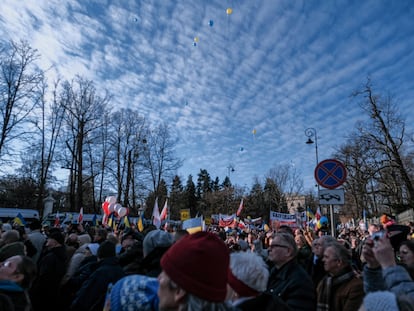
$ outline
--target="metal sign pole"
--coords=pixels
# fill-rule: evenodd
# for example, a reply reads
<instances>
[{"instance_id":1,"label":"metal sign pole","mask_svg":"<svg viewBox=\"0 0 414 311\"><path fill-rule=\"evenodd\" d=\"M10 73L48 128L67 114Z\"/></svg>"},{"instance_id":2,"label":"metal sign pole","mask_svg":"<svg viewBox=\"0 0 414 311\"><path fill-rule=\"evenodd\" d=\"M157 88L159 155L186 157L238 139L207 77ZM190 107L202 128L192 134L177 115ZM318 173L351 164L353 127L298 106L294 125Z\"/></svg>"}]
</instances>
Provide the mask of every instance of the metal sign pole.
<instances>
[{"instance_id":1,"label":"metal sign pole","mask_svg":"<svg viewBox=\"0 0 414 311\"><path fill-rule=\"evenodd\" d=\"M330 216L331 220L330 218L331 226L331 233L332 237L335 237L335 233L334 216L334 209L332 204L330 204Z\"/></svg>"}]
</instances>

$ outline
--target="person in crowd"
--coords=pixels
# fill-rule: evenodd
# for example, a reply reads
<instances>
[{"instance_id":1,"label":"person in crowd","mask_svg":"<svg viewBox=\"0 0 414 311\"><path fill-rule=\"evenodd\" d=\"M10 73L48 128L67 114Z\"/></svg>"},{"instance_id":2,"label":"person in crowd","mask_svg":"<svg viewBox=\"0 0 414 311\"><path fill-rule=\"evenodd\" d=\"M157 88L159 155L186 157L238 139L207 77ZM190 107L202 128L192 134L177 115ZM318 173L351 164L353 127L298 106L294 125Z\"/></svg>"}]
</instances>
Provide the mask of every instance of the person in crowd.
<instances>
[{"instance_id":1,"label":"person in crowd","mask_svg":"<svg viewBox=\"0 0 414 311\"><path fill-rule=\"evenodd\" d=\"M158 303L159 301L157 293L159 285L157 278L149 277L142 275L138 275L136 274L123 277L112 286L108 286L108 291L104 308L105 311L122 311L126 310L131 311L140 311L144 310L151 311L158 311Z\"/></svg>"},{"instance_id":2,"label":"person in crowd","mask_svg":"<svg viewBox=\"0 0 414 311\"><path fill-rule=\"evenodd\" d=\"M95 231L94 237L93 238L93 242L96 243L100 244L106 240L107 239L108 231L106 229L102 228L97 228Z\"/></svg>"},{"instance_id":3,"label":"person in crowd","mask_svg":"<svg viewBox=\"0 0 414 311\"><path fill-rule=\"evenodd\" d=\"M306 270L309 264L312 259L312 252L311 248L308 244L303 234L298 234L294 237L298 250L297 259L299 263Z\"/></svg>"},{"instance_id":4,"label":"person in crowd","mask_svg":"<svg viewBox=\"0 0 414 311\"><path fill-rule=\"evenodd\" d=\"M137 271L135 273L149 276L154 277L158 277L161 271L160 261L165 252L168 250L173 243L173 239L171 234L167 232L162 230L157 229L149 232L145 235L143 242L143 258L139 266Z\"/></svg>"},{"instance_id":5,"label":"person in crowd","mask_svg":"<svg viewBox=\"0 0 414 311\"><path fill-rule=\"evenodd\" d=\"M176 230L173 235L173 243L177 242L178 241L182 238L187 235L189 235L189 232L187 230L183 229L178 229L180 230Z\"/></svg>"},{"instance_id":6,"label":"person in crowd","mask_svg":"<svg viewBox=\"0 0 414 311\"><path fill-rule=\"evenodd\" d=\"M262 257L255 253L254 252L239 252L231 253L230 258L230 268L228 274L228 285L227 298L237 309L242 311L255 310L283 310L284 303L276 296L263 293L265 292L269 276L268 268Z\"/></svg>"},{"instance_id":7,"label":"person in crowd","mask_svg":"<svg viewBox=\"0 0 414 311\"><path fill-rule=\"evenodd\" d=\"M75 297L76 293L78 292L81 287L95 270L97 267L97 263L98 259L97 255L99 244L97 243L90 243L80 247L77 251L73 256L70 262L65 275L62 280L61 284L61 288L60 292L62 304L64 306L63 310L68 310Z\"/></svg>"},{"instance_id":8,"label":"person in crowd","mask_svg":"<svg viewBox=\"0 0 414 311\"><path fill-rule=\"evenodd\" d=\"M31 257L36 264L39 262L40 255L42 254L43 250L43 246L45 245L46 241L46 237L40 230L42 227L42 223L41 225L40 220L35 219L29 224L30 232L28 235L29 240L31 241L33 245L36 249L36 253Z\"/></svg>"},{"instance_id":9,"label":"person in crowd","mask_svg":"<svg viewBox=\"0 0 414 311\"><path fill-rule=\"evenodd\" d=\"M227 288L229 261L229 251L223 240L219 238L216 234L209 232L199 232L183 237L178 243L174 243L163 256L161 260L162 273L158 276L159 284L158 294L159 302L159 310L178 310L182 311L191 310L214 310L218 311L233 310L232 307L225 303Z\"/></svg>"},{"instance_id":10,"label":"person in crowd","mask_svg":"<svg viewBox=\"0 0 414 311\"><path fill-rule=\"evenodd\" d=\"M412 299L414 299L414 282L407 270L402 265L398 265L395 257L395 253L390 240L386 234L384 236L375 240L371 239L367 240L363 248L363 254L366 261L363 272L364 290L367 293L378 291L390 291L398 296L402 295L406 295Z\"/></svg>"},{"instance_id":11,"label":"person in crowd","mask_svg":"<svg viewBox=\"0 0 414 311\"><path fill-rule=\"evenodd\" d=\"M228 274L228 281L229 287L227 293L227 299L231 301L234 306L239 305L239 309L243 303L257 296L266 290L269 274L268 268L262 258L258 254L241 251L230 254L230 268Z\"/></svg>"},{"instance_id":12,"label":"person in crowd","mask_svg":"<svg viewBox=\"0 0 414 311\"><path fill-rule=\"evenodd\" d=\"M380 225L376 224L377 223L373 223L369 225L368 228L369 235L371 236L376 232L380 231L381 229Z\"/></svg>"},{"instance_id":13,"label":"person in crowd","mask_svg":"<svg viewBox=\"0 0 414 311\"><path fill-rule=\"evenodd\" d=\"M17 255L9 258L7 260L0 263L0 296L3 296L8 303L7 308L1 309L2 310L7 310L22 311L31 310L31 303L27 291L31 286L37 272L36 265L30 257Z\"/></svg>"},{"instance_id":14,"label":"person in crowd","mask_svg":"<svg viewBox=\"0 0 414 311\"><path fill-rule=\"evenodd\" d=\"M324 267L323 260L323 256L324 250L328 244L336 242L336 239L333 237L328 235L324 235L312 241L312 251L313 255L310 261L306 270L311 277L314 285L315 289L320 281L326 274Z\"/></svg>"},{"instance_id":15,"label":"person in crowd","mask_svg":"<svg viewBox=\"0 0 414 311\"><path fill-rule=\"evenodd\" d=\"M297 261L296 257L298 252L296 244L292 233L275 233L269 246L269 251L268 258L275 265L271 270L266 292L270 294L278 297L288 305L293 310L315 310L316 302L314 285L311 278Z\"/></svg>"},{"instance_id":16,"label":"person in crowd","mask_svg":"<svg viewBox=\"0 0 414 311\"><path fill-rule=\"evenodd\" d=\"M399 248L399 252L400 261L406 268L410 275L413 279L414 281L414 240L408 240L402 242Z\"/></svg>"},{"instance_id":17,"label":"person in crowd","mask_svg":"<svg viewBox=\"0 0 414 311\"><path fill-rule=\"evenodd\" d=\"M58 296L60 284L66 270L66 252L64 244L64 237L59 228L50 228L45 247L46 247L46 251L40 259L38 266L38 274L30 291L30 295L34 311L37 311L59 309L60 304Z\"/></svg>"},{"instance_id":18,"label":"person in crowd","mask_svg":"<svg viewBox=\"0 0 414 311\"><path fill-rule=\"evenodd\" d=\"M26 252L24 243L20 240L20 235L18 231L13 229L12 230L6 231L2 236L3 241L3 245L0 249L0 262L4 261L8 258L16 255L25 256Z\"/></svg>"},{"instance_id":19,"label":"person in crowd","mask_svg":"<svg viewBox=\"0 0 414 311\"><path fill-rule=\"evenodd\" d=\"M358 311L414 311L414 303L409 297L402 295L403 296L398 296L393 293L389 291L378 291L369 293L363 298L363 303Z\"/></svg>"},{"instance_id":20,"label":"person in crowd","mask_svg":"<svg viewBox=\"0 0 414 311\"><path fill-rule=\"evenodd\" d=\"M328 274L320 281L317 287L317 310L320 311L326 310L347 311L357 310L361 305L364 295L363 284L361 279L357 276L352 267L351 262L351 251L338 242L329 244L325 249L323 259L325 269Z\"/></svg>"},{"instance_id":21,"label":"person in crowd","mask_svg":"<svg viewBox=\"0 0 414 311\"><path fill-rule=\"evenodd\" d=\"M121 266L119 264L116 255L116 245L110 241L105 241L100 244L97 252L98 260L97 266L95 270L88 278L76 294L75 298L72 303L70 310L77 311L101 311L104 306L106 290L110 283L115 283L120 279L125 276Z\"/></svg>"},{"instance_id":22,"label":"person in crowd","mask_svg":"<svg viewBox=\"0 0 414 311\"><path fill-rule=\"evenodd\" d=\"M71 259L75 252L79 247L79 243L78 236L76 233L70 233L67 237L65 241L66 250L67 264L68 265Z\"/></svg>"}]
</instances>

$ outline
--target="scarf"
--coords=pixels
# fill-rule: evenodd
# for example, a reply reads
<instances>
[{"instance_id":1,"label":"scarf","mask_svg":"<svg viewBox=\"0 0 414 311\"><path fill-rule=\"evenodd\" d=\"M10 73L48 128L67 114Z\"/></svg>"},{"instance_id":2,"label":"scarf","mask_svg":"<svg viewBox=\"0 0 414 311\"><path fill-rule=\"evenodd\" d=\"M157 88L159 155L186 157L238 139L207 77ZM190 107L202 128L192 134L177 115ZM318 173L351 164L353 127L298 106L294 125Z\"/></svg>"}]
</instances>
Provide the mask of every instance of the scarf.
<instances>
[{"instance_id":1,"label":"scarf","mask_svg":"<svg viewBox=\"0 0 414 311\"><path fill-rule=\"evenodd\" d=\"M330 304L332 292L332 288L336 287L351 280L355 275L354 271L351 271L336 277L326 276L321 282L321 284L317 294L318 294L317 301L317 311L330 311Z\"/></svg>"}]
</instances>

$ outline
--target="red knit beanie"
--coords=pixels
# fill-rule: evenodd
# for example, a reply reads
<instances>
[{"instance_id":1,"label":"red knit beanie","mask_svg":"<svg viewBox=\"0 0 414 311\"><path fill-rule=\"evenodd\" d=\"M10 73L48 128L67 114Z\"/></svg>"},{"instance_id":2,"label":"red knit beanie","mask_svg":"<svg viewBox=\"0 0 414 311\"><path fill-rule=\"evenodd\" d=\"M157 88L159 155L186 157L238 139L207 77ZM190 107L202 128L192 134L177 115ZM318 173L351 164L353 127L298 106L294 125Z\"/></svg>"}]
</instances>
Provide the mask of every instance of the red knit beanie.
<instances>
[{"instance_id":1,"label":"red knit beanie","mask_svg":"<svg viewBox=\"0 0 414 311\"><path fill-rule=\"evenodd\" d=\"M229 253L228 249L222 240L213 233L203 232L197 232L186 236L174 244L164 255L161 260L161 267L172 280L179 286L191 294L202 299L212 302L225 302L227 287L227 275L229 267Z\"/></svg>"}]
</instances>

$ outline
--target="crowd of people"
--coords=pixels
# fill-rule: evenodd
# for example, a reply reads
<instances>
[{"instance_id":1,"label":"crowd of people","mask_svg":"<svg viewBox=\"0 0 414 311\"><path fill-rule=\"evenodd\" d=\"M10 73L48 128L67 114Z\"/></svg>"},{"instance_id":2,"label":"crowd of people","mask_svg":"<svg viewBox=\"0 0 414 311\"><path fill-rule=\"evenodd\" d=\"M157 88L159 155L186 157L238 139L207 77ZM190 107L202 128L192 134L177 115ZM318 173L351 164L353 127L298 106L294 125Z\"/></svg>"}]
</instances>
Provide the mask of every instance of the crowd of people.
<instances>
[{"instance_id":1,"label":"crowd of people","mask_svg":"<svg viewBox=\"0 0 414 311\"><path fill-rule=\"evenodd\" d=\"M281 310L333 310L337 311L374 310L401 311L414 310L414 249L413 226L397 225L392 219L383 217L380 224L371 223L367 230L345 228L335 236L310 230L280 226L266 232L258 229L231 230L215 227L191 234L185 230L179 229L164 231L150 225L141 232L133 226L117 230L103 226L96 227L73 224L63 227L42 227L40 221L34 221L26 228L5 223L1 225L0 250L0 310L27 311L64 310L68 311L121 310Z\"/></svg>"}]
</instances>

